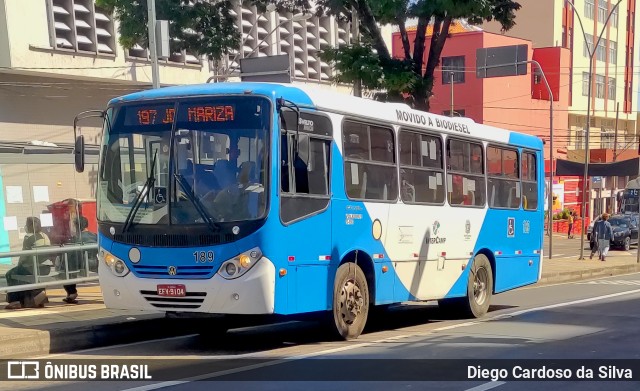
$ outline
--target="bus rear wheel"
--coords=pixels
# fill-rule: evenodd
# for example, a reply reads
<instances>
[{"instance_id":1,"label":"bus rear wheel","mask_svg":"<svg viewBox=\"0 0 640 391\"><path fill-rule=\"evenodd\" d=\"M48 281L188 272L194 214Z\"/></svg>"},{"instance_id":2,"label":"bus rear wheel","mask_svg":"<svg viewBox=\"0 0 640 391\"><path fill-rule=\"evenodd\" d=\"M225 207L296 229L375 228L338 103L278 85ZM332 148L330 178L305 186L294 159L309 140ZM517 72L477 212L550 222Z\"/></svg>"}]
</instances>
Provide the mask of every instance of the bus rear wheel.
<instances>
[{"instance_id":1,"label":"bus rear wheel","mask_svg":"<svg viewBox=\"0 0 640 391\"><path fill-rule=\"evenodd\" d=\"M337 269L334 285L332 312L333 322L329 322L333 332L342 339L347 340L356 339L362 332L367 321L369 308L369 292L366 278L360 267L353 263L345 263Z\"/></svg>"},{"instance_id":2,"label":"bus rear wheel","mask_svg":"<svg viewBox=\"0 0 640 391\"><path fill-rule=\"evenodd\" d=\"M471 317L478 318L484 316L488 311L490 305L494 283L491 265L487 257L482 254L478 254L475 258L471 266L469 273L467 292L466 297L439 300L439 306L444 310L448 312L452 312L463 317Z\"/></svg>"}]
</instances>

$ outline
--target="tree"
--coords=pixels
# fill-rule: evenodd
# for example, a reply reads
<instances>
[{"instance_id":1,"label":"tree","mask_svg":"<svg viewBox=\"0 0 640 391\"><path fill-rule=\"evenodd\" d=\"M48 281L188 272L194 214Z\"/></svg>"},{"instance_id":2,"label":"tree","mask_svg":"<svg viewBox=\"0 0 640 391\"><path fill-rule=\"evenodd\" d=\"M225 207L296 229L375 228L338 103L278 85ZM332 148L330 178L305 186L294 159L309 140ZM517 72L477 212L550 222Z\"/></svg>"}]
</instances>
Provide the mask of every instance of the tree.
<instances>
[{"instance_id":1,"label":"tree","mask_svg":"<svg viewBox=\"0 0 640 391\"><path fill-rule=\"evenodd\" d=\"M186 0L156 0L156 10L157 20L169 20L170 48L172 53L179 52L183 49L198 55L205 55L214 60L219 59L240 45L240 35L235 24L235 17L229 13L233 8L231 0L192 1ZM147 49L149 40L147 25L148 21L147 0L96 0L96 5L114 14L119 23L119 43L128 50L137 44Z\"/></svg>"},{"instance_id":2,"label":"tree","mask_svg":"<svg viewBox=\"0 0 640 391\"><path fill-rule=\"evenodd\" d=\"M351 83L360 78L365 88L387 90L386 100L399 100L409 96L408 102L418 109L428 111L434 83L434 72L440 61L440 57L448 36L449 28L454 19L465 19L472 24L495 20L501 24L504 32L515 26L515 12L522 6L513 0L321 0L317 3L319 11L350 20L352 7L360 17L360 30L363 40L363 44L324 50L323 57L332 62L339 72L336 81ZM379 25L389 24L397 26L401 38L403 53L402 58L392 58L380 32ZM407 20L411 18L417 18L416 36L412 47L407 30ZM427 29L431 22L433 32L430 39L429 51L425 58L425 45ZM377 79L371 78L372 74L379 75Z\"/></svg>"}]
</instances>

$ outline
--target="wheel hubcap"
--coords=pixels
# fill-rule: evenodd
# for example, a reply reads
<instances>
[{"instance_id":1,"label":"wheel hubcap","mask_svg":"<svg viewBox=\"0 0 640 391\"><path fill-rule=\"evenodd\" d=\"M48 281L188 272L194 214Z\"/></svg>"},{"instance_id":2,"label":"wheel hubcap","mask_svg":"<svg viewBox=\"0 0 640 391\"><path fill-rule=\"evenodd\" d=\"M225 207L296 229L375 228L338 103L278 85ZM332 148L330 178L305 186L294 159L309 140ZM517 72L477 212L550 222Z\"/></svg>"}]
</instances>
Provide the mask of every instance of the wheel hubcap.
<instances>
[{"instance_id":1,"label":"wheel hubcap","mask_svg":"<svg viewBox=\"0 0 640 391\"><path fill-rule=\"evenodd\" d=\"M361 290L353 280L347 280L343 286L341 292L340 303L340 313L341 317L346 324L350 325L354 323L361 311L364 304L364 299Z\"/></svg>"},{"instance_id":2,"label":"wheel hubcap","mask_svg":"<svg viewBox=\"0 0 640 391\"><path fill-rule=\"evenodd\" d=\"M479 305L482 305L485 301L487 297L487 293L488 277L487 270L483 267L476 270L474 284L473 282L474 298L475 302Z\"/></svg>"}]
</instances>

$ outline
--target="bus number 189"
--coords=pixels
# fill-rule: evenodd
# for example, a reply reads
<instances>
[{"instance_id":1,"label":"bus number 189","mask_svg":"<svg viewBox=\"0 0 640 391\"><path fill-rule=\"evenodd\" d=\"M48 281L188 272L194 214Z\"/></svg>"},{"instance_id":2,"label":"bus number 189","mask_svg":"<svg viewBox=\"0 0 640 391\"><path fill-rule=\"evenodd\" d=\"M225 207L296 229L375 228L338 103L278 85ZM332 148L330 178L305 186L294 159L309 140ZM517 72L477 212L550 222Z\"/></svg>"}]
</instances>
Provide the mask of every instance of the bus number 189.
<instances>
[{"instance_id":1,"label":"bus number 189","mask_svg":"<svg viewBox=\"0 0 640 391\"><path fill-rule=\"evenodd\" d=\"M202 251L197 251L193 253L194 258L196 263L200 263L213 262L214 258L214 252L212 251L206 251L208 252Z\"/></svg>"}]
</instances>

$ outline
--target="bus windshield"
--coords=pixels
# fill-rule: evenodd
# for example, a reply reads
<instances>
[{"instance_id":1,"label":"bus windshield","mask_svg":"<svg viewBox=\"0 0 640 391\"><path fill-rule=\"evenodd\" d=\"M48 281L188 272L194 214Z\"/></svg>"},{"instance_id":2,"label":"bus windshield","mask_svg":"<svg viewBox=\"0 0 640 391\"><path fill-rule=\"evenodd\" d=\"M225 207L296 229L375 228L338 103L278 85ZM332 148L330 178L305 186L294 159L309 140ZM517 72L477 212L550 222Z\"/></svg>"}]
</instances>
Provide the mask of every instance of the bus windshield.
<instances>
[{"instance_id":1,"label":"bus windshield","mask_svg":"<svg viewBox=\"0 0 640 391\"><path fill-rule=\"evenodd\" d=\"M136 224L204 224L258 219L264 216L266 207L266 170L268 159L268 143L270 124L270 102L262 97L228 96L175 101L147 102L110 108L102 145L98 195L99 200L98 217L102 222L125 223L128 217ZM137 200L140 208L129 215ZM152 183L147 193L145 183Z\"/></svg>"}]
</instances>

